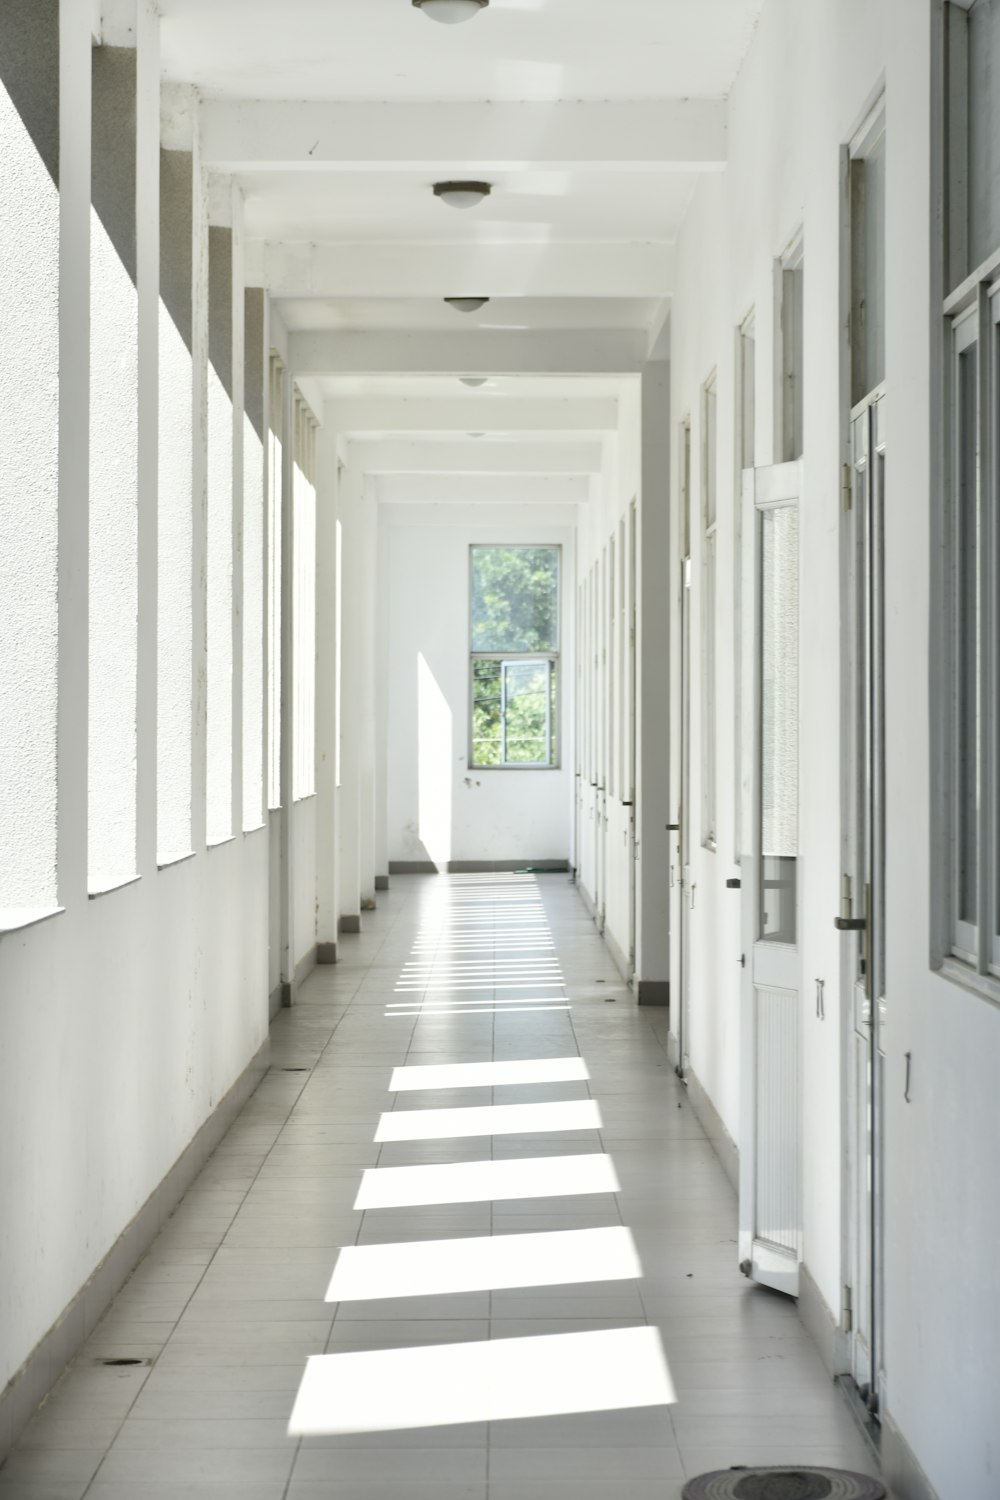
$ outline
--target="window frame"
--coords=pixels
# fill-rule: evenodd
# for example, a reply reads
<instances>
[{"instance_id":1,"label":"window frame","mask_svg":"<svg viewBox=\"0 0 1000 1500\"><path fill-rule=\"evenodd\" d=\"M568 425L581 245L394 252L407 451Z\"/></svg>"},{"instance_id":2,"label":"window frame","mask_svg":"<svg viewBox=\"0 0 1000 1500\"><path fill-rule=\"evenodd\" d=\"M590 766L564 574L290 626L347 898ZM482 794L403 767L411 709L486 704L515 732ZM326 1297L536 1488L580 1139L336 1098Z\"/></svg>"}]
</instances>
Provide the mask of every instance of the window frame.
<instances>
[{"instance_id":1,"label":"window frame","mask_svg":"<svg viewBox=\"0 0 1000 1500\"><path fill-rule=\"evenodd\" d=\"M531 771L557 771L562 769L562 688L560 667L563 636L563 549L561 543L531 542L472 542L468 549L468 605L469 645L467 724L467 764L470 771L481 772ZM512 551L553 551L556 555L555 619L556 650L535 652L498 652L476 651L472 648L474 580L474 554L477 549ZM547 723L550 760L534 762L512 762L505 759L498 764L489 765L478 763L475 757L474 711L475 699L475 668L477 661L495 661L501 664L501 685L506 681L506 665L518 662L547 662L549 666L549 691L547 699ZM506 750L506 726L501 719L501 744Z\"/></svg>"},{"instance_id":2,"label":"window frame","mask_svg":"<svg viewBox=\"0 0 1000 1500\"><path fill-rule=\"evenodd\" d=\"M968 13L964 6L945 2L935 18L936 68L933 84L935 119L934 190L945 232L936 244L931 270L943 313L932 362L933 461L932 488L943 500L931 513L932 668L931 672L932 786L939 789L932 805L930 966L943 977L995 1005L1000 1005L1000 710L997 699L1000 683L1000 537L1000 245L975 267L969 265L969 138L964 114L974 106L968 95ZM963 610L961 527L965 511L960 359L975 349L973 436L973 516L977 528L975 638L971 677L975 701L975 925L959 918L962 831L959 801L961 767L963 632L969 628ZM952 103L956 91L961 103L957 115Z\"/></svg>"}]
</instances>

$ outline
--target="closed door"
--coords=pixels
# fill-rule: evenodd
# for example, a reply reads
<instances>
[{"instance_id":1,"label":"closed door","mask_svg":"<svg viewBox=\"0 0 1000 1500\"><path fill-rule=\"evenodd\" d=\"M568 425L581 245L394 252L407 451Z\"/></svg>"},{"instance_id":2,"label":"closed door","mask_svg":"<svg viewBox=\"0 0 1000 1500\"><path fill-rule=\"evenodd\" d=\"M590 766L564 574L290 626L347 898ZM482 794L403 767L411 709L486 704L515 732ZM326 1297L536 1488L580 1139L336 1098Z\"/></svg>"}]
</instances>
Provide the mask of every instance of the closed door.
<instances>
[{"instance_id":1,"label":"closed door","mask_svg":"<svg viewBox=\"0 0 1000 1500\"><path fill-rule=\"evenodd\" d=\"M687 1068L689 1043L691 947L690 943L691 911L694 895L691 877L691 624L690 487L690 423L686 420L681 426L680 443L681 480L679 585L680 589L680 704L679 805L677 820L671 827L676 839L674 864L677 886L677 921L679 1001L675 1028L677 1039L677 1073L683 1077Z\"/></svg>"},{"instance_id":2,"label":"closed door","mask_svg":"<svg viewBox=\"0 0 1000 1500\"><path fill-rule=\"evenodd\" d=\"M883 503L885 471L885 397L881 386L852 415L851 449L852 473L846 608L848 635L849 706L846 779L848 818L841 909L835 920L847 943L848 1014L848 1151L849 1320L853 1379L873 1413L877 1414L882 1350L882 1106L886 1026L884 927L885 887L884 788Z\"/></svg>"},{"instance_id":3,"label":"closed door","mask_svg":"<svg viewBox=\"0 0 1000 1500\"><path fill-rule=\"evenodd\" d=\"M802 1235L799 892L798 823L799 775L799 506L801 467L800 461L746 471L743 480L743 765L748 844L742 858L741 1132L739 1253L742 1268L752 1279L794 1296L798 1293Z\"/></svg>"}]
</instances>

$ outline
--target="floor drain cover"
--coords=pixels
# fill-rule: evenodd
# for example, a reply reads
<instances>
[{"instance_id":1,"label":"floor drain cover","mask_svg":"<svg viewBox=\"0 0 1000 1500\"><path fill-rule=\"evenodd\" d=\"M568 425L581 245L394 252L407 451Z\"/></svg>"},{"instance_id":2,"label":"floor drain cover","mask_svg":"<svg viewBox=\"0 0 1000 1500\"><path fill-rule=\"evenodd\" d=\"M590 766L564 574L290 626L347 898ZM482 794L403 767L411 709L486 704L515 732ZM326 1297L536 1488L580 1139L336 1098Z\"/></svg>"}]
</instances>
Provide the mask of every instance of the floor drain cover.
<instances>
[{"instance_id":1,"label":"floor drain cover","mask_svg":"<svg viewBox=\"0 0 1000 1500\"><path fill-rule=\"evenodd\" d=\"M798 1466L766 1466L762 1467L738 1467L707 1473L690 1480L682 1491L683 1500L885 1500L886 1490L882 1482L865 1475L845 1470Z\"/></svg>"},{"instance_id":2,"label":"floor drain cover","mask_svg":"<svg viewBox=\"0 0 1000 1500\"><path fill-rule=\"evenodd\" d=\"M127 1357L104 1357L95 1362L106 1367L134 1367L147 1366L152 1362L149 1358Z\"/></svg>"}]
</instances>

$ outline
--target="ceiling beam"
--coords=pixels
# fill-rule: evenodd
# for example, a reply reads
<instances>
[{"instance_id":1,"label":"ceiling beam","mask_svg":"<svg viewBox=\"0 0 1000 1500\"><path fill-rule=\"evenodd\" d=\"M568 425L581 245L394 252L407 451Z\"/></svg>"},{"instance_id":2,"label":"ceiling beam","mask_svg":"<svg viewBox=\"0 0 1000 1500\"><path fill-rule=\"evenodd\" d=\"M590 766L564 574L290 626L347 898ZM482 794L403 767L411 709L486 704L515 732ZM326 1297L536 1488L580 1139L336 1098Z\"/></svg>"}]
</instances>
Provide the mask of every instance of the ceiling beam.
<instances>
[{"instance_id":1,"label":"ceiling beam","mask_svg":"<svg viewBox=\"0 0 1000 1500\"><path fill-rule=\"evenodd\" d=\"M558 433L564 435L613 432L618 428L619 403L613 398L549 398L527 399L493 394L471 392L443 398L329 398L325 407L329 426L344 435L466 432L471 429L492 433Z\"/></svg>"},{"instance_id":2,"label":"ceiling beam","mask_svg":"<svg viewBox=\"0 0 1000 1500\"><path fill-rule=\"evenodd\" d=\"M468 439L460 441L352 440L347 449L348 466L369 474L477 474L585 475L601 473L603 451L600 442L510 442Z\"/></svg>"},{"instance_id":3,"label":"ceiling beam","mask_svg":"<svg viewBox=\"0 0 1000 1500\"><path fill-rule=\"evenodd\" d=\"M452 295L662 298L672 295L675 247L665 243L476 243L321 244L252 242L248 247L248 284L266 286L275 297L383 298L400 296L441 298Z\"/></svg>"},{"instance_id":4,"label":"ceiling beam","mask_svg":"<svg viewBox=\"0 0 1000 1500\"><path fill-rule=\"evenodd\" d=\"M482 474L477 476L475 487L470 489L467 477L460 474L383 474L375 477L376 495L381 503L426 507L420 524L451 524L450 519L441 514L440 507L454 505L504 506L510 504L553 505L557 506L586 504L591 498L592 476L570 475L536 475Z\"/></svg>"},{"instance_id":5,"label":"ceiling beam","mask_svg":"<svg viewBox=\"0 0 1000 1500\"><path fill-rule=\"evenodd\" d=\"M293 375L361 375L460 374L509 375L640 374L647 358L647 335L644 330L522 331L473 329L468 331L294 332L288 337L288 362Z\"/></svg>"},{"instance_id":6,"label":"ceiling beam","mask_svg":"<svg viewBox=\"0 0 1000 1500\"><path fill-rule=\"evenodd\" d=\"M201 108L203 161L213 170L243 173L285 171L445 172L456 164L496 171L612 169L617 171L718 170L725 166L727 151L727 108L725 100L688 99L660 101L473 103L352 103L244 101L206 101Z\"/></svg>"}]
</instances>

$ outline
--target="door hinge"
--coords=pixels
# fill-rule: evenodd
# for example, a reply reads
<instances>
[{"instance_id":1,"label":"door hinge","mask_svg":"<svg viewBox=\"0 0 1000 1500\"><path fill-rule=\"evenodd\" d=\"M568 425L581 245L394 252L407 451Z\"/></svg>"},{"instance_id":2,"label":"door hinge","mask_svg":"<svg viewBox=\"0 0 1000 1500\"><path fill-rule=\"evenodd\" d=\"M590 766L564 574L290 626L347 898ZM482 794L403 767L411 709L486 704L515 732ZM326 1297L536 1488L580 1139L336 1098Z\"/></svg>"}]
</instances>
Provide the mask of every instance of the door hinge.
<instances>
[{"instance_id":1,"label":"door hinge","mask_svg":"<svg viewBox=\"0 0 1000 1500\"><path fill-rule=\"evenodd\" d=\"M851 1286L844 1284L842 1302L842 1327L844 1332L850 1333L853 1329L853 1292Z\"/></svg>"},{"instance_id":2,"label":"door hinge","mask_svg":"<svg viewBox=\"0 0 1000 1500\"><path fill-rule=\"evenodd\" d=\"M844 513L849 512L852 508L852 474L850 464L844 463L842 467L842 506Z\"/></svg>"}]
</instances>

